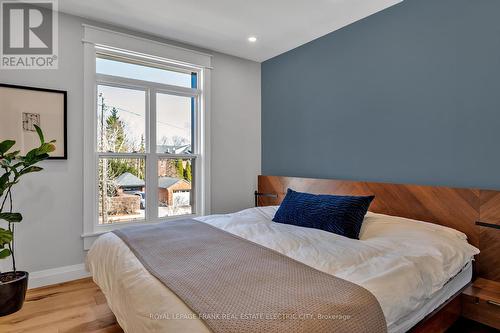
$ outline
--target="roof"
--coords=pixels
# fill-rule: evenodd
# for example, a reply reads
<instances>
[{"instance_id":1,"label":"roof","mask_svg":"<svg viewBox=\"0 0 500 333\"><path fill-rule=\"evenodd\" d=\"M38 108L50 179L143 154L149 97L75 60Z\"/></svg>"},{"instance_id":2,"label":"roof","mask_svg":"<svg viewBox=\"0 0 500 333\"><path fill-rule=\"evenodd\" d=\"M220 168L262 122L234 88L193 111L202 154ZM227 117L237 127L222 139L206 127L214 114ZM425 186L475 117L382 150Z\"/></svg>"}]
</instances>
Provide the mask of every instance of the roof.
<instances>
[{"instance_id":1,"label":"roof","mask_svg":"<svg viewBox=\"0 0 500 333\"><path fill-rule=\"evenodd\" d=\"M168 145L157 145L157 148L158 152L170 154L187 154L191 152L191 146L192 145L189 144L180 146Z\"/></svg>"},{"instance_id":2,"label":"roof","mask_svg":"<svg viewBox=\"0 0 500 333\"><path fill-rule=\"evenodd\" d=\"M187 182L186 180L172 177L160 177L158 181L159 181L159 188L168 188L176 184L181 181Z\"/></svg>"},{"instance_id":3,"label":"roof","mask_svg":"<svg viewBox=\"0 0 500 333\"><path fill-rule=\"evenodd\" d=\"M143 180L132 174L128 172L126 172L116 178L115 181L116 185L120 186L121 187L135 187L144 186L145 184L144 180Z\"/></svg>"}]
</instances>

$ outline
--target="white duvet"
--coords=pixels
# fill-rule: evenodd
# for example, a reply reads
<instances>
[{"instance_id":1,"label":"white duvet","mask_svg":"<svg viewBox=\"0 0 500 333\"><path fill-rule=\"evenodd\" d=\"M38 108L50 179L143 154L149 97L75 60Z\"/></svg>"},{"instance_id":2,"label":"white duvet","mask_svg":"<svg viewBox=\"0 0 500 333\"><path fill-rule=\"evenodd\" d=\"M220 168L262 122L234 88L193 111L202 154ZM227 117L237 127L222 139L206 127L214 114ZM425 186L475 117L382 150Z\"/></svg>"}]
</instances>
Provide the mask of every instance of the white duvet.
<instances>
[{"instance_id":1,"label":"white duvet","mask_svg":"<svg viewBox=\"0 0 500 333\"><path fill-rule=\"evenodd\" d=\"M322 271L361 285L373 293L381 305L390 331L391 325L421 306L463 268L479 250L467 243L465 234L449 228L433 224L368 212L365 218L358 241L320 230L275 223L271 221L278 207L262 207L248 209L232 214L204 216L196 219L272 249ZM146 270L123 242L111 232L100 237L88 253L87 262L95 281L99 284L119 322L126 332L208 332L207 328L200 319L165 318L165 314L182 313L192 313L185 304Z\"/></svg>"}]
</instances>

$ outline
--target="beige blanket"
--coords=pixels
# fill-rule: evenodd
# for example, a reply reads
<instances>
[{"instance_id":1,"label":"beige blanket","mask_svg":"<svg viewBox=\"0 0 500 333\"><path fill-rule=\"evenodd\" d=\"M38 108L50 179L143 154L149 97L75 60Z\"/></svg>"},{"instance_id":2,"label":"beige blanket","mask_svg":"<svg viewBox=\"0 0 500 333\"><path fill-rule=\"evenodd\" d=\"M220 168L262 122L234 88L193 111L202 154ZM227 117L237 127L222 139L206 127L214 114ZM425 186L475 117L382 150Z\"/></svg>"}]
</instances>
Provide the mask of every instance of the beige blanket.
<instances>
[{"instance_id":1,"label":"beige blanket","mask_svg":"<svg viewBox=\"0 0 500 333\"><path fill-rule=\"evenodd\" d=\"M189 219L169 222L156 225L132 227L114 231L129 247L148 271L175 293L216 333L235 332L387 332L384 315L375 297L367 290L355 284L319 271L272 250L201 222ZM177 319L175 313L165 315Z\"/></svg>"}]
</instances>

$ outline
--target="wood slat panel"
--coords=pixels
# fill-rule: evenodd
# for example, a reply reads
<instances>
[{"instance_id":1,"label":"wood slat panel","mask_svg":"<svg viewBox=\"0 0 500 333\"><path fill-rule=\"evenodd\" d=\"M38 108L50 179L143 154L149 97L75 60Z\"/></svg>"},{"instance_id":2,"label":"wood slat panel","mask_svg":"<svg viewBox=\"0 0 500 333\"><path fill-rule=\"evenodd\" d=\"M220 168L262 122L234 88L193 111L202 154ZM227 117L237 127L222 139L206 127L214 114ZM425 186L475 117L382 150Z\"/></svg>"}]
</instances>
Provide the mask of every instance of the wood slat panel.
<instances>
[{"instance_id":1,"label":"wood slat panel","mask_svg":"<svg viewBox=\"0 0 500 333\"><path fill-rule=\"evenodd\" d=\"M478 276L495 281L500 282L500 229L489 228L480 226L482 227L478 227L480 231L480 253L477 260Z\"/></svg>"},{"instance_id":2,"label":"wood slat panel","mask_svg":"<svg viewBox=\"0 0 500 333\"><path fill-rule=\"evenodd\" d=\"M500 282L500 228L487 227L481 226L478 227L480 239L479 249L481 250L477 263L478 271L479 276L495 281ZM485 190L481 190L480 199L480 221L495 226L500 226L500 191Z\"/></svg>"},{"instance_id":3,"label":"wood slat panel","mask_svg":"<svg viewBox=\"0 0 500 333\"><path fill-rule=\"evenodd\" d=\"M475 222L480 221L500 226L500 191L460 188L383 183L326 179L319 179L273 176L259 176L258 183L258 191L262 193L271 193L278 194L278 198L261 197L257 199L260 206L271 205L278 205L283 199L288 187L298 191L320 194L355 195L376 195L369 211L390 215L400 216L443 225L463 232L467 235L469 243L479 248L482 253L477 259L476 272L480 276L496 281L500 281L500 230L489 227L479 227Z\"/></svg>"},{"instance_id":4,"label":"wood slat panel","mask_svg":"<svg viewBox=\"0 0 500 333\"><path fill-rule=\"evenodd\" d=\"M480 201L481 201L480 216L481 222L493 224L500 225L500 191L485 190L481 190Z\"/></svg>"},{"instance_id":5,"label":"wood slat panel","mask_svg":"<svg viewBox=\"0 0 500 333\"><path fill-rule=\"evenodd\" d=\"M347 181L339 180L301 178L270 176L259 176L259 192L266 193L278 193L278 199L268 198L260 198L259 204L264 205L279 204L285 195L287 187L299 191L321 194L354 195L376 195L369 211L390 215L405 217L434 223L450 227L463 232L467 235L471 244L478 246L479 242L479 233L475 222L479 219L480 197L480 191L475 189L460 189L456 188L368 182Z\"/></svg>"}]
</instances>

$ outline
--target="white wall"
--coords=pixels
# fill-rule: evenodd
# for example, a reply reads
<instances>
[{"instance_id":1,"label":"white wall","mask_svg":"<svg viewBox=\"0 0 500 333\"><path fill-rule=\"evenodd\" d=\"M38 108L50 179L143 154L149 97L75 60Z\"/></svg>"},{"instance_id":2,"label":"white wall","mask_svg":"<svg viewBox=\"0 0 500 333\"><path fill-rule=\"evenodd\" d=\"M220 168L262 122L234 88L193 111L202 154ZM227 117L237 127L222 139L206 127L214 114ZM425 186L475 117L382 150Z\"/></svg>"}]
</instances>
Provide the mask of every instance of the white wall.
<instances>
[{"instance_id":1,"label":"white wall","mask_svg":"<svg viewBox=\"0 0 500 333\"><path fill-rule=\"evenodd\" d=\"M254 205L254 198L253 193L257 185L257 176L260 172L261 162L261 146L260 142L261 124L261 117L260 64L215 52L213 61L212 90L211 146L212 172L211 190L212 194L212 213L225 213L243 209Z\"/></svg>"},{"instance_id":2,"label":"white wall","mask_svg":"<svg viewBox=\"0 0 500 333\"><path fill-rule=\"evenodd\" d=\"M43 173L27 176L14 192L15 208L23 213L25 219L16 230L16 244L18 268L32 272L83 263L84 259L83 242L81 236L83 228L83 154L83 72L82 23L98 24L77 17L61 14L59 20L59 70L0 70L0 83L6 83L64 90L68 90L68 161L47 161L42 164L45 169ZM214 52L212 79L212 174L212 213L232 211L251 206L253 202L252 192L255 187L256 178L260 171L260 64ZM0 268L5 268L7 262L1 261ZM120 31L124 30L102 25Z\"/></svg>"}]
</instances>

